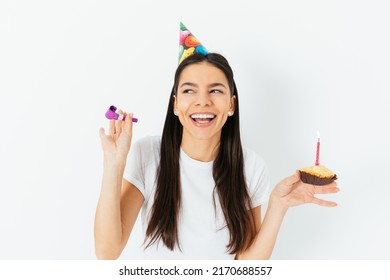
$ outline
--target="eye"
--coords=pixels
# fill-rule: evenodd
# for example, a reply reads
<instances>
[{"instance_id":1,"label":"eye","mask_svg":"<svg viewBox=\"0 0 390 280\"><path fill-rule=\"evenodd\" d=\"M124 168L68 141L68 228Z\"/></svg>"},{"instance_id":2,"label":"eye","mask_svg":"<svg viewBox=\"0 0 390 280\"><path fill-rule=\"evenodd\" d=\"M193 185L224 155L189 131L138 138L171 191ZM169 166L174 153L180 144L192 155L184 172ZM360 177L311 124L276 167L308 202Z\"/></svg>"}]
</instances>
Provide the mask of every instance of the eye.
<instances>
[{"instance_id":1,"label":"eye","mask_svg":"<svg viewBox=\"0 0 390 280\"><path fill-rule=\"evenodd\" d=\"M191 89L186 89L181 92L184 94L191 94L195 92Z\"/></svg>"},{"instance_id":2,"label":"eye","mask_svg":"<svg viewBox=\"0 0 390 280\"><path fill-rule=\"evenodd\" d=\"M212 89L210 92L210 93L214 93L218 94L223 93L221 90L217 89Z\"/></svg>"}]
</instances>

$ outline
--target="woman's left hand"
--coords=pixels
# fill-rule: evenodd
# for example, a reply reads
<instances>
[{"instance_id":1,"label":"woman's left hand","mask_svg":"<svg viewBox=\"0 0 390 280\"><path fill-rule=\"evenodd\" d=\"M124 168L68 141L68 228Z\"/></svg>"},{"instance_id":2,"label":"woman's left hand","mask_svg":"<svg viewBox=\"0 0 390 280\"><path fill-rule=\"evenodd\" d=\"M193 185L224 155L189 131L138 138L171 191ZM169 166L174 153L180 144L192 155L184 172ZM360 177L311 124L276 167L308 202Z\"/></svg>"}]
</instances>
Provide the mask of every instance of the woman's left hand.
<instances>
[{"instance_id":1,"label":"woman's left hand","mask_svg":"<svg viewBox=\"0 0 390 280\"><path fill-rule=\"evenodd\" d=\"M339 189L336 182L333 182L327 185L319 186L308 184L303 183L300 179L300 174L298 170L294 175L286 178L277 184L271 194L270 201L271 202L280 204L282 207L287 208L300 205L307 203L313 203L317 204L321 206L333 207L338 205L334 202L325 200L315 197L316 194L324 194L337 193Z\"/></svg>"}]
</instances>

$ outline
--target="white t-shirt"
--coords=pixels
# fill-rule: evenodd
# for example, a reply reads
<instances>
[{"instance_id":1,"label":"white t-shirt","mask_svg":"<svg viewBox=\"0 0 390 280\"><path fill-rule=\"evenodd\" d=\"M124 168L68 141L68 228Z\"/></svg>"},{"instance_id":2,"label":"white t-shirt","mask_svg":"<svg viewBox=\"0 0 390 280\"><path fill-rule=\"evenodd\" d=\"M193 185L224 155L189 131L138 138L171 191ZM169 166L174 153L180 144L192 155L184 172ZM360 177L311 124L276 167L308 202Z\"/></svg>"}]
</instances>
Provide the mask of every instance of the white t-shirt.
<instances>
[{"instance_id":1,"label":"white t-shirt","mask_svg":"<svg viewBox=\"0 0 390 280\"><path fill-rule=\"evenodd\" d=\"M212 174L213 162L202 162L192 159L181 150L180 155L180 173L182 193L182 205L179 222L179 240L181 251L176 246L174 251L169 250L161 241L156 243L144 250L146 259L234 259L234 255L228 254L226 246L229 240L229 234L219 202L218 195L215 193L216 212L213 203L213 192L215 184ZM139 189L145 199L141 213L143 231L146 232L149 217L153 205L156 186L156 172L159 162L161 137L144 137L132 144L124 174L124 178L130 182ZM246 181L249 189L249 194L252 200L252 206L256 207L267 202L270 190L269 177L264 161L253 151L244 148L244 168Z\"/></svg>"}]
</instances>

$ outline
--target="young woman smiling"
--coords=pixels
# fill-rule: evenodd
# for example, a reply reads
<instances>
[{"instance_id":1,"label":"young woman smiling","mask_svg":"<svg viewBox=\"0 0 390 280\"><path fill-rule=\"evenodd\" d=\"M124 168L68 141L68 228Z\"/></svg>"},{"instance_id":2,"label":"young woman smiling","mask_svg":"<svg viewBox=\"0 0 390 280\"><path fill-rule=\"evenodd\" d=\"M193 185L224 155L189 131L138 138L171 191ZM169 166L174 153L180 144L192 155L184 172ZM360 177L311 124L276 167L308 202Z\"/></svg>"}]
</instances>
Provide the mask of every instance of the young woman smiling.
<instances>
[{"instance_id":1,"label":"young woman smiling","mask_svg":"<svg viewBox=\"0 0 390 280\"><path fill-rule=\"evenodd\" d=\"M337 206L334 202L316 198L315 194L335 193L339 190L335 182L321 187L305 184L301 180L298 172L286 178L271 189L268 175L264 161L251 150L243 149L240 138L238 93L228 61L219 53L189 55L177 68L161 137L145 137L131 145L132 129L131 114L123 121L110 121L108 135L101 127L100 134L104 155L104 167L101 191L95 218L95 242L96 254L99 259L115 259L119 257L127 242L139 212L142 208L142 223L145 233L145 258L158 259L268 259L271 255L281 223L288 208L305 203L315 203L322 206ZM261 217L262 205L268 202L263 222Z\"/></svg>"}]
</instances>

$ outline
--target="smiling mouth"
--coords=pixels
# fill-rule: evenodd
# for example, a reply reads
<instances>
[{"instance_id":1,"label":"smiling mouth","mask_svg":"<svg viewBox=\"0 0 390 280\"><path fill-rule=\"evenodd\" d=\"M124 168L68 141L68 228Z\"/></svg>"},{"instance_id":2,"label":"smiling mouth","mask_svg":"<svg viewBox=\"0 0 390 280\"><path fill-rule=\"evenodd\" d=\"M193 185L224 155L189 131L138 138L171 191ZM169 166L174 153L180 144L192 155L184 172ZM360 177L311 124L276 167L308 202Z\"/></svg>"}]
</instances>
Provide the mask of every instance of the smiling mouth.
<instances>
[{"instance_id":1,"label":"smiling mouth","mask_svg":"<svg viewBox=\"0 0 390 280\"><path fill-rule=\"evenodd\" d=\"M216 116L217 115L211 114L193 114L189 116L193 119L192 120L199 124L206 124L211 122Z\"/></svg>"}]
</instances>

